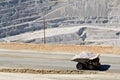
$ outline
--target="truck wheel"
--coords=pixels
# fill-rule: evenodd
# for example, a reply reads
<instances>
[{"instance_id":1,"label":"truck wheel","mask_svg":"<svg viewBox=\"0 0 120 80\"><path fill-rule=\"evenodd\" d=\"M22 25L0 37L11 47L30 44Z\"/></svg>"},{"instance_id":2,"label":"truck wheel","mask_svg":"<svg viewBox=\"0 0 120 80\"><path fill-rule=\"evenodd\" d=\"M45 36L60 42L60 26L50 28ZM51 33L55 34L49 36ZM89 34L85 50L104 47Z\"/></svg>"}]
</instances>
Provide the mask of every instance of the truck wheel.
<instances>
[{"instance_id":1,"label":"truck wheel","mask_svg":"<svg viewBox=\"0 0 120 80\"><path fill-rule=\"evenodd\" d=\"M83 69L83 65L80 63L79 62L76 66L76 67L78 70L82 70Z\"/></svg>"},{"instance_id":2,"label":"truck wheel","mask_svg":"<svg viewBox=\"0 0 120 80\"><path fill-rule=\"evenodd\" d=\"M95 67L93 65L89 65L88 68L88 69L93 70L95 70Z\"/></svg>"}]
</instances>

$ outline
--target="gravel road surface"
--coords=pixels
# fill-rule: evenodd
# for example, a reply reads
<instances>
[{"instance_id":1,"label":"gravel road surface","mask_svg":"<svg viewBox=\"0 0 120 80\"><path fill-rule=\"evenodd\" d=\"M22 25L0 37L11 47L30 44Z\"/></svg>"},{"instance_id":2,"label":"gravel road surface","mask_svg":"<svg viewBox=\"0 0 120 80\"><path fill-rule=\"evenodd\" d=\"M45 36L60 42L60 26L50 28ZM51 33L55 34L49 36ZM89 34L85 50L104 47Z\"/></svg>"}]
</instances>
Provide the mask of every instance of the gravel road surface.
<instances>
[{"instance_id":1,"label":"gravel road surface","mask_svg":"<svg viewBox=\"0 0 120 80\"><path fill-rule=\"evenodd\" d=\"M75 67L77 63L76 62L72 62L71 59L75 54L79 54L77 53L69 53L53 52L44 52L34 51L18 50L10 50L0 49L0 69L4 68L7 69L34 69L47 70L45 69L52 70L76 70L76 67ZM101 66L101 70L104 71L111 72L115 72L120 73L120 55L106 54L101 54L100 58L101 60L102 65Z\"/></svg>"},{"instance_id":2,"label":"gravel road surface","mask_svg":"<svg viewBox=\"0 0 120 80\"><path fill-rule=\"evenodd\" d=\"M93 74L74 74L76 75L70 74L65 74L67 75L63 74L62 75L56 74L51 74L53 75L49 74L43 74L45 75L39 74L26 74L22 73L24 74L16 73L0 73L0 80L120 80L120 74L112 73L107 73Z\"/></svg>"}]
</instances>

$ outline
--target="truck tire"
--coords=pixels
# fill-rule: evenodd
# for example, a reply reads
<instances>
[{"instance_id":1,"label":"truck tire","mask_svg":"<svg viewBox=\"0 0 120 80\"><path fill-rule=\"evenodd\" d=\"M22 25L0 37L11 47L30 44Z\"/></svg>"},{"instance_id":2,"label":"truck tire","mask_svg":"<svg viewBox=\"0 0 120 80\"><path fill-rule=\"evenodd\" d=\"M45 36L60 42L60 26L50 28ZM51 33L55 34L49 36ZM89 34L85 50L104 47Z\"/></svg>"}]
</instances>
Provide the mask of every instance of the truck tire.
<instances>
[{"instance_id":1,"label":"truck tire","mask_svg":"<svg viewBox=\"0 0 120 80\"><path fill-rule=\"evenodd\" d=\"M76 67L78 70L82 70L83 69L83 65L80 63L79 62L76 66Z\"/></svg>"},{"instance_id":2,"label":"truck tire","mask_svg":"<svg viewBox=\"0 0 120 80\"><path fill-rule=\"evenodd\" d=\"M88 65L88 69L91 70L95 70L96 68L92 65Z\"/></svg>"}]
</instances>

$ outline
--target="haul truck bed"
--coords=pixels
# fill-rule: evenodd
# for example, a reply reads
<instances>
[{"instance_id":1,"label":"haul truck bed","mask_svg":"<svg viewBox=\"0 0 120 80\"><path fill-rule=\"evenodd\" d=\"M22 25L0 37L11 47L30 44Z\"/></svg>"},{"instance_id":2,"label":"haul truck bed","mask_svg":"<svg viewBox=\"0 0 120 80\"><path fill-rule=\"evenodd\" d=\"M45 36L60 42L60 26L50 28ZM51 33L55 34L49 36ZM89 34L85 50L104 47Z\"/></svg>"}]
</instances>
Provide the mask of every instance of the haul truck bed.
<instances>
[{"instance_id":1,"label":"haul truck bed","mask_svg":"<svg viewBox=\"0 0 120 80\"><path fill-rule=\"evenodd\" d=\"M92 70L99 69L100 64L99 60L100 62L99 55L100 54L97 54L89 52L83 52L79 54L74 56L72 59L72 61L78 62L76 66L77 69L80 70L86 68Z\"/></svg>"}]
</instances>

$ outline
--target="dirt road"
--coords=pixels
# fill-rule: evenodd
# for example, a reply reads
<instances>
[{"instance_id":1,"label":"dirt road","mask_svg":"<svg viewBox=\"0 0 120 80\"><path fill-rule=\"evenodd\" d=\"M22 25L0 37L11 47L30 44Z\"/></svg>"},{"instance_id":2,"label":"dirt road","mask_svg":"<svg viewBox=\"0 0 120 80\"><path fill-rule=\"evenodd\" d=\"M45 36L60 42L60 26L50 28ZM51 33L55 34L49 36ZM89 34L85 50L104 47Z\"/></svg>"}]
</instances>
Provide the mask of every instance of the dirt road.
<instances>
[{"instance_id":1,"label":"dirt road","mask_svg":"<svg viewBox=\"0 0 120 80\"><path fill-rule=\"evenodd\" d=\"M77 63L71 61L71 58L76 54L78 53L69 53L53 52L45 52L33 51L17 50L10 50L0 49L0 69L27 69L48 70L76 70L76 67L75 67ZM109 72L116 72L120 73L120 55L116 55L110 54L111 55L105 54L101 54L101 64L102 62L101 70L107 70Z\"/></svg>"},{"instance_id":2,"label":"dirt road","mask_svg":"<svg viewBox=\"0 0 120 80\"><path fill-rule=\"evenodd\" d=\"M39 74L27 74L13 73L0 73L0 80L120 80L120 74L112 73L106 73L92 74L74 74L76 75L70 74L65 74L67 75L63 74L62 75L56 74L51 74L53 75L49 74L43 74L45 75Z\"/></svg>"}]
</instances>

